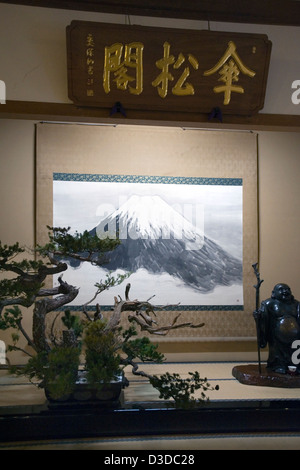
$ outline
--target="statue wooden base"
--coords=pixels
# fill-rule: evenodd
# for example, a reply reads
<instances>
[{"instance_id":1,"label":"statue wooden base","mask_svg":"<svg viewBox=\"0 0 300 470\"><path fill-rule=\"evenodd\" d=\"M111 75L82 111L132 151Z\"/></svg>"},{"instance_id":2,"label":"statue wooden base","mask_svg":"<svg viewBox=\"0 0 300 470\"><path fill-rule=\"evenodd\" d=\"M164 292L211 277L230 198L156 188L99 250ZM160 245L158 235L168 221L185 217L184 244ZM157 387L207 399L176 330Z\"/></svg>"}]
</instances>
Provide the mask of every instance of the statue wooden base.
<instances>
[{"instance_id":1,"label":"statue wooden base","mask_svg":"<svg viewBox=\"0 0 300 470\"><path fill-rule=\"evenodd\" d=\"M265 365L261 365L261 372L260 374L258 364L249 364L236 366L232 369L232 374L240 383L248 385L265 386L271 387L292 388L300 388L300 375L281 374L268 370Z\"/></svg>"}]
</instances>

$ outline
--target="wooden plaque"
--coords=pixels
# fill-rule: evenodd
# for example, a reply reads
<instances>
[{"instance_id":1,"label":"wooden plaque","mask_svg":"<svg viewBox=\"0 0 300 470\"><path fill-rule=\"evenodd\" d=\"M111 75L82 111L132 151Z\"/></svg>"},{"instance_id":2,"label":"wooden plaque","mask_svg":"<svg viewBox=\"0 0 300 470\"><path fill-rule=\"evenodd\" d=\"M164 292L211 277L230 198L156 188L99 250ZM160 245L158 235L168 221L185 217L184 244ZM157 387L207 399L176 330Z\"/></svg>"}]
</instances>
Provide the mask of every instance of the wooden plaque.
<instances>
[{"instance_id":1,"label":"wooden plaque","mask_svg":"<svg viewBox=\"0 0 300 470\"><path fill-rule=\"evenodd\" d=\"M263 109L271 50L271 44L266 35L145 27L77 21L73 21L67 29L68 83L69 97L77 106L87 106L112 108L117 104L117 111L125 113L129 109L170 111L177 112L210 113L214 108L219 108L223 114L251 115Z\"/></svg>"}]
</instances>

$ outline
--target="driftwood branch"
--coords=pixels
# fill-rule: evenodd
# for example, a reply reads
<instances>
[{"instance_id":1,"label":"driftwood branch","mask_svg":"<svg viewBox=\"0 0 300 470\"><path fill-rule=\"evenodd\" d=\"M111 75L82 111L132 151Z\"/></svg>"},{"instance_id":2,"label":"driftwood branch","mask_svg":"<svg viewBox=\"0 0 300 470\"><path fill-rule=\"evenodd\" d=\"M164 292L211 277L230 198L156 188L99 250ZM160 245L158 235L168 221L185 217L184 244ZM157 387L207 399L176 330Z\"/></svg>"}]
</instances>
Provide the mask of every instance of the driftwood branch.
<instances>
[{"instance_id":1,"label":"driftwood branch","mask_svg":"<svg viewBox=\"0 0 300 470\"><path fill-rule=\"evenodd\" d=\"M129 300L129 296L130 284L127 284L125 292L126 301L115 297L115 303L112 314L106 327L107 330L112 330L118 327L121 320L122 312L135 312L129 315L128 316L129 321L137 323L142 331L146 331L151 334L158 335L167 335L170 330L187 327L192 328L200 328L204 326L204 323L194 324L192 322L176 323L181 314L176 316L171 325L161 326L157 325L157 321L152 316L152 314L156 316L154 309L156 308L148 301ZM163 310L163 306L158 309Z\"/></svg>"},{"instance_id":2,"label":"driftwood branch","mask_svg":"<svg viewBox=\"0 0 300 470\"><path fill-rule=\"evenodd\" d=\"M173 322L171 325L164 326L160 327L156 327L151 325L147 322L145 322L141 315L139 316L129 315L129 317L128 317L130 321L135 321L140 327L142 331L148 331L148 333L156 335L160 335L164 336L167 335L170 330L174 330L175 329L188 327L191 328L200 328L204 326L205 325L204 323L194 324L192 322L188 322L177 324ZM176 320L179 316L179 314L176 318Z\"/></svg>"}]
</instances>

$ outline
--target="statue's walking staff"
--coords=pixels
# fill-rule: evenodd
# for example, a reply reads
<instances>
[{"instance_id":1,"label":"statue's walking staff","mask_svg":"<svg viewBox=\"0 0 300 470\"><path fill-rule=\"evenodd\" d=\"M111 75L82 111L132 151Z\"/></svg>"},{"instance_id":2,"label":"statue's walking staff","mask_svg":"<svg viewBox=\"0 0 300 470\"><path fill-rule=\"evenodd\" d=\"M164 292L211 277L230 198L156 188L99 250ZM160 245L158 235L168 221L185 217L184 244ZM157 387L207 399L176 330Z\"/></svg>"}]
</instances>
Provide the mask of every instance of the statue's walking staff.
<instances>
[{"instance_id":1,"label":"statue's walking staff","mask_svg":"<svg viewBox=\"0 0 300 470\"><path fill-rule=\"evenodd\" d=\"M258 358L258 364L259 372L261 375L261 367L260 346L260 320L259 299L259 293L260 287L263 281L263 280L260 279L260 274L257 268L258 264L259 263L256 263L252 265L252 266L257 279L257 283L254 287L256 290L256 308L253 315L254 315L255 320L256 324L257 338Z\"/></svg>"}]
</instances>

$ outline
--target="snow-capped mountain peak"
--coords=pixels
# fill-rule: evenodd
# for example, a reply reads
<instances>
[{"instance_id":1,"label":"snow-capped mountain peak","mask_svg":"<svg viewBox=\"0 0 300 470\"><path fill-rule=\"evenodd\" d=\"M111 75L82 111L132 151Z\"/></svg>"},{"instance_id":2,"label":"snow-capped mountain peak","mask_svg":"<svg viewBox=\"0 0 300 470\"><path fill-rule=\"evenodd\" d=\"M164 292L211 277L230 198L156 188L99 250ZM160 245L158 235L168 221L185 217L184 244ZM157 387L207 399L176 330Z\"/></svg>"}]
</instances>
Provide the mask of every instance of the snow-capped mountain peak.
<instances>
[{"instance_id":1,"label":"snow-capped mountain peak","mask_svg":"<svg viewBox=\"0 0 300 470\"><path fill-rule=\"evenodd\" d=\"M107 262L105 266L109 270L124 269L128 271L135 272L140 269L145 269L150 273L159 275L166 273L182 281L188 286L201 292L210 292L218 285L229 286L242 281L242 262L228 253L220 246L204 235L190 220L190 213L183 208L169 205L159 196L144 196L134 195L129 198L108 216L103 219L94 230L100 238L113 237L120 237L121 243L116 249L109 253ZM184 217L186 211L189 217Z\"/></svg>"},{"instance_id":2,"label":"snow-capped mountain peak","mask_svg":"<svg viewBox=\"0 0 300 470\"><path fill-rule=\"evenodd\" d=\"M118 231L120 239L167 239L174 238L179 240L184 239L194 243L197 239L198 246L203 237L203 232L200 228L196 228L189 220L177 210L182 208L175 208L164 201L161 197L156 195L146 196L133 195L114 212L99 223L96 230L99 237L102 238Z\"/></svg>"}]
</instances>

